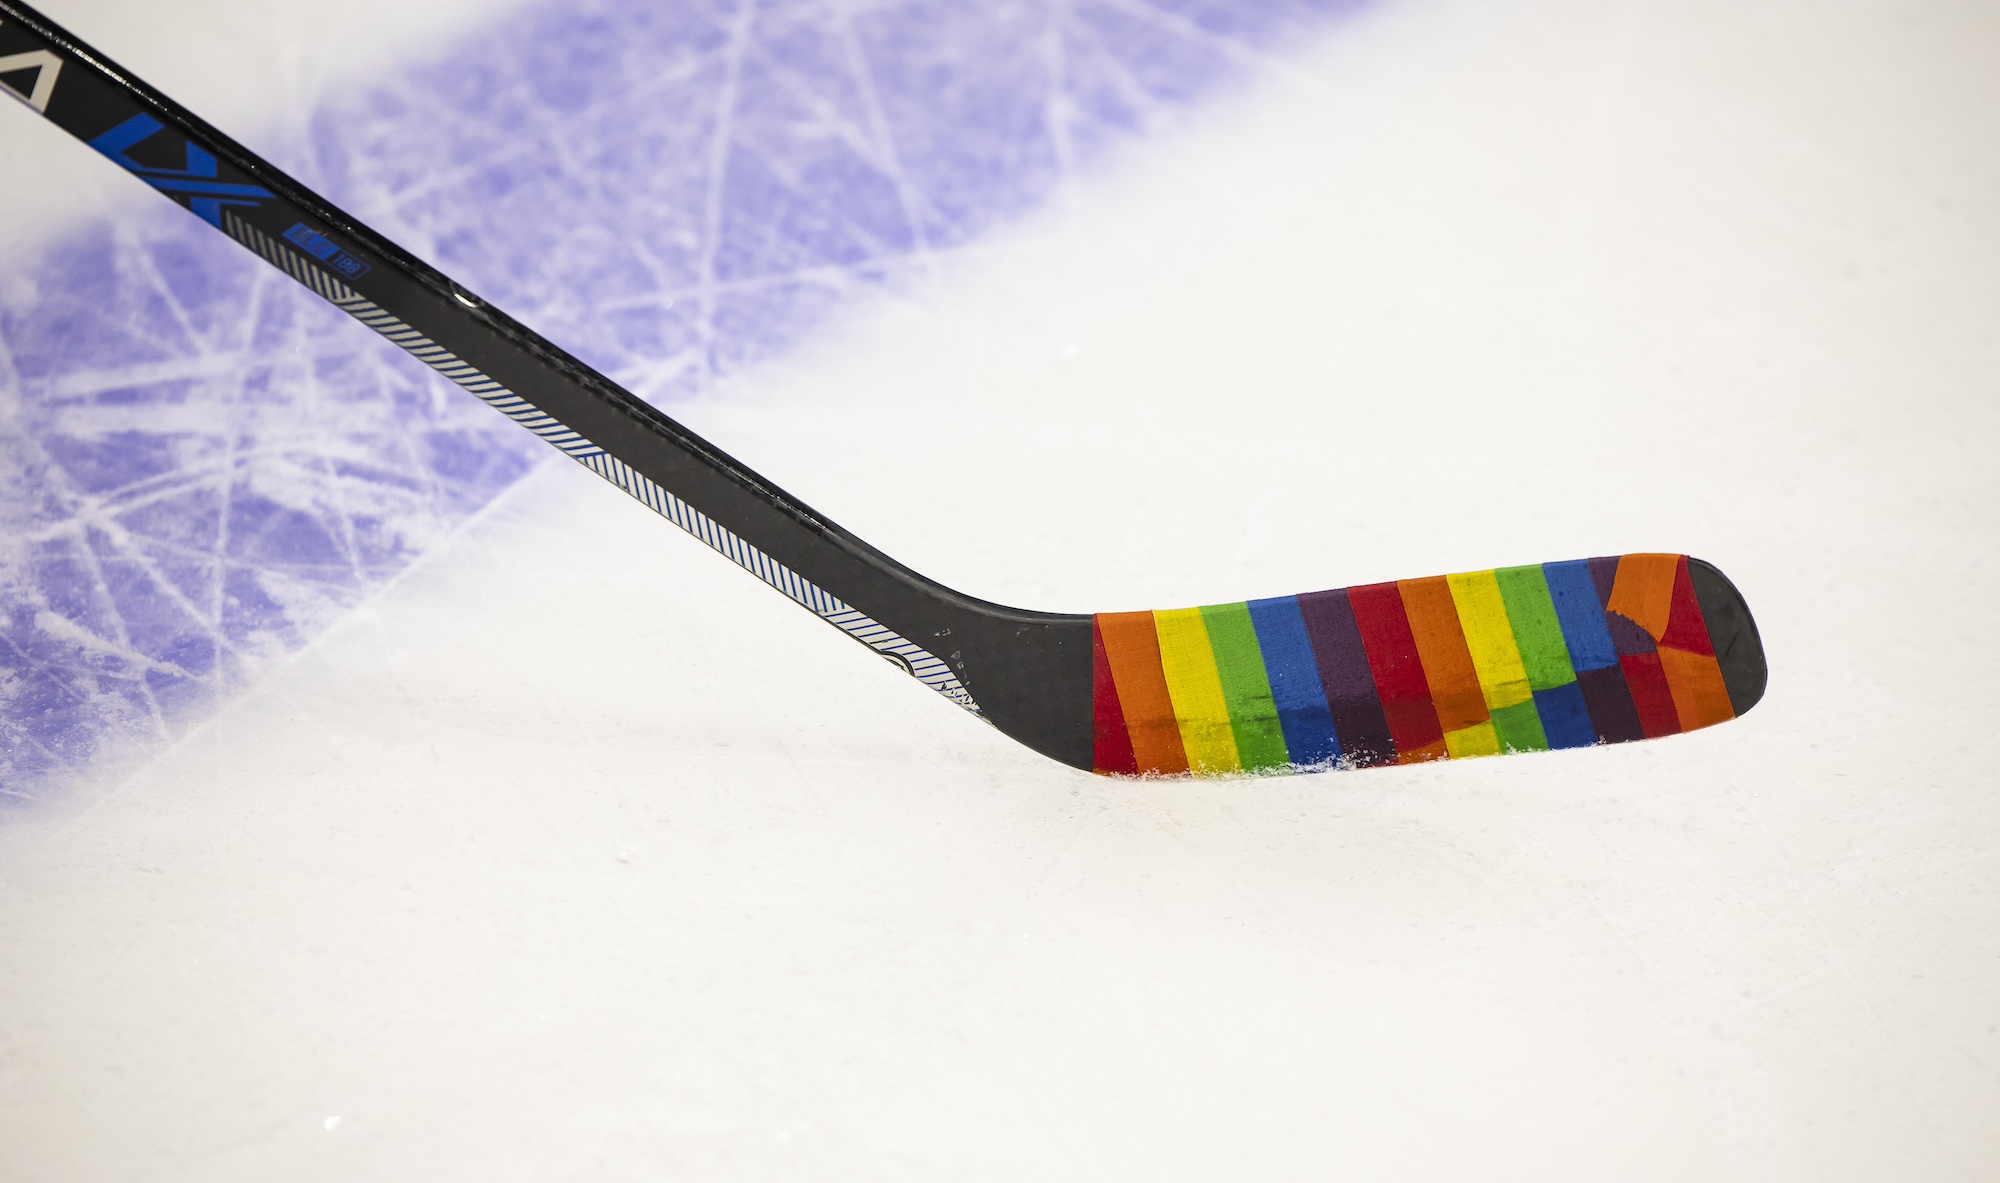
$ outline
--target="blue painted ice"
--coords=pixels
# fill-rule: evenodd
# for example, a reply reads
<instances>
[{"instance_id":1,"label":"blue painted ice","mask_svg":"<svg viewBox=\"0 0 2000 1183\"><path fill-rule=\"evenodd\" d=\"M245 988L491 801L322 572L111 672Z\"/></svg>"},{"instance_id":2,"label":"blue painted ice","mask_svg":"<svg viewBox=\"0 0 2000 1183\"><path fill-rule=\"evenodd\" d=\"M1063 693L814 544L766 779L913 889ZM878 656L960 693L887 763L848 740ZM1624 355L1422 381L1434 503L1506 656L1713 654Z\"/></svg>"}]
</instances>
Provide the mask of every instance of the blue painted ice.
<instances>
[{"instance_id":1,"label":"blue painted ice","mask_svg":"<svg viewBox=\"0 0 2000 1183\"><path fill-rule=\"evenodd\" d=\"M892 3L857 9L799 0L757 6L603 0L528 9L396 80L330 101L278 156L279 165L630 388L668 407L743 364L785 349L846 298L1041 203L1073 168L1234 76L1262 50L1353 5L1346 0L1119 0L1006 4ZM537 442L164 202L129 222L101 225L54 246L0 293L0 620L0 793L29 797L52 775L77 773L110 746L141 753L171 740L271 656L295 648L375 590L545 457Z\"/></svg>"}]
</instances>

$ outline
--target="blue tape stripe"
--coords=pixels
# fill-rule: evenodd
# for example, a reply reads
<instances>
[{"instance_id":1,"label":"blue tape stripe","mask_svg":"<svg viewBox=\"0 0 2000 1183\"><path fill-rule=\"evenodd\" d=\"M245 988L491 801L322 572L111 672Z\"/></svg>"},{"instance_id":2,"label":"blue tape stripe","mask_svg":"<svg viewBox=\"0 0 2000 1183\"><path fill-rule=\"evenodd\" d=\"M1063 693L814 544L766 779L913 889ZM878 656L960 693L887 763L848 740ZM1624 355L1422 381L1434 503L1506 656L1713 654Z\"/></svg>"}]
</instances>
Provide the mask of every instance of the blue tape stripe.
<instances>
[{"instance_id":1,"label":"blue tape stripe","mask_svg":"<svg viewBox=\"0 0 2000 1183\"><path fill-rule=\"evenodd\" d=\"M1337 761L1342 753L1300 609L1294 596L1249 601L1248 605L1291 762L1305 767Z\"/></svg>"},{"instance_id":2,"label":"blue tape stripe","mask_svg":"<svg viewBox=\"0 0 2000 1183\"><path fill-rule=\"evenodd\" d=\"M1533 697L1545 736L1551 748L1560 749L1592 746L1597 740L1580 684L1572 681L1555 688L1533 692Z\"/></svg>"},{"instance_id":3,"label":"blue tape stripe","mask_svg":"<svg viewBox=\"0 0 2000 1183\"><path fill-rule=\"evenodd\" d=\"M1544 563L1542 570L1570 656L1572 667L1577 672L1614 666L1618 661L1586 560Z\"/></svg>"}]
</instances>

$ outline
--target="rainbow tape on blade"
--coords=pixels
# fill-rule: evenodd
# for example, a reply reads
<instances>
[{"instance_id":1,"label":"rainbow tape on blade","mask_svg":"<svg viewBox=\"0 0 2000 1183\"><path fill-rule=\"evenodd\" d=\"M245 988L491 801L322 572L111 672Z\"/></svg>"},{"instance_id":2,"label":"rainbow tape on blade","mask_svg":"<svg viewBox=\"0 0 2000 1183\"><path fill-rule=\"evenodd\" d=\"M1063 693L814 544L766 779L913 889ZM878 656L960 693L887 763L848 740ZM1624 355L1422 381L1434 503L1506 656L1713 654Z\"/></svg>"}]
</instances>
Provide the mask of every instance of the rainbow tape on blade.
<instances>
[{"instance_id":1,"label":"rainbow tape on blade","mask_svg":"<svg viewBox=\"0 0 2000 1183\"><path fill-rule=\"evenodd\" d=\"M1672 735L1726 721L1749 709L1763 692L1762 655L1732 682L1704 613L1731 613L1740 600L1715 568L1683 555L1633 554L1490 570L1179 610L1096 614L1093 620L1094 768L1100 773L1130 775L1221 775L1380 765L1588 746Z\"/></svg>"}]
</instances>

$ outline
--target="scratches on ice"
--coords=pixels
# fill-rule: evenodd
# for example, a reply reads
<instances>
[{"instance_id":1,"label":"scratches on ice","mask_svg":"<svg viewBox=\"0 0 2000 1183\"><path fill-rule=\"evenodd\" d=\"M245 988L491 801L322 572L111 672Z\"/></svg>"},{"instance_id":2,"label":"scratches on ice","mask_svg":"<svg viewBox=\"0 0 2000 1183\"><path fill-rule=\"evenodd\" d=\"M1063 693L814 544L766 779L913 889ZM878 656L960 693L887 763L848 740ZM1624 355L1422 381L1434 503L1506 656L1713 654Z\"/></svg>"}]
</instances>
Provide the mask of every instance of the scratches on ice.
<instances>
[{"instance_id":1,"label":"scratches on ice","mask_svg":"<svg viewBox=\"0 0 2000 1183\"><path fill-rule=\"evenodd\" d=\"M640 394L662 405L708 390L720 374L788 347L843 300L1044 200L1070 170L1254 63L1266 48L1351 6L1346 0L1039 0L1010 4L745 0L735 5L600 0L525 10L398 78L326 103L274 161ZM297 647L370 594L543 458L540 444L181 212L133 202L131 217L53 244L0 297L0 794L29 798L79 774L98 779L170 741L273 656Z\"/></svg>"}]
</instances>

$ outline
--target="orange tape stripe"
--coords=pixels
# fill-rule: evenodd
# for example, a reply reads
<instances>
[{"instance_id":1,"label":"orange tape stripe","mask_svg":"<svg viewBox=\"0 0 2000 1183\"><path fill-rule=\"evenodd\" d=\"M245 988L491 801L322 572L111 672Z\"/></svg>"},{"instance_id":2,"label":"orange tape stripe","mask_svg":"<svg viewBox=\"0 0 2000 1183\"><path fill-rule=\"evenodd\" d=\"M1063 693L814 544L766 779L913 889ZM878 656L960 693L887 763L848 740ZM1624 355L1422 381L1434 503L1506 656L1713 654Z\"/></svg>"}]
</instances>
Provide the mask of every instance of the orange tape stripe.
<instances>
[{"instance_id":1,"label":"orange tape stripe","mask_svg":"<svg viewBox=\"0 0 2000 1183\"><path fill-rule=\"evenodd\" d=\"M1735 717L1717 659L1713 656L1662 647L1658 654L1679 723L1683 732L1727 721Z\"/></svg>"},{"instance_id":2,"label":"orange tape stripe","mask_svg":"<svg viewBox=\"0 0 2000 1183\"><path fill-rule=\"evenodd\" d=\"M1637 624L1657 641L1666 634L1672 604L1674 581L1683 556L1668 554L1628 554L1620 558L1607 610L1623 615Z\"/></svg>"},{"instance_id":3,"label":"orange tape stripe","mask_svg":"<svg viewBox=\"0 0 2000 1183\"><path fill-rule=\"evenodd\" d=\"M1188 772L1189 768L1162 665L1152 612L1100 613L1096 619L1104 640L1107 655L1139 773L1175 774Z\"/></svg>"},{"instance_id":4,"label":"orange tape stripe","mask_svg":"<svg viewBox=\"0 0 2000 1183\"><path fill-rule=\"evenodd\" d=\"M1459 620L1446 576L1399 581L1398 586L1441 728L1447 734L1489 721L1484 695Z\"/></svg>"}]
</instances>

